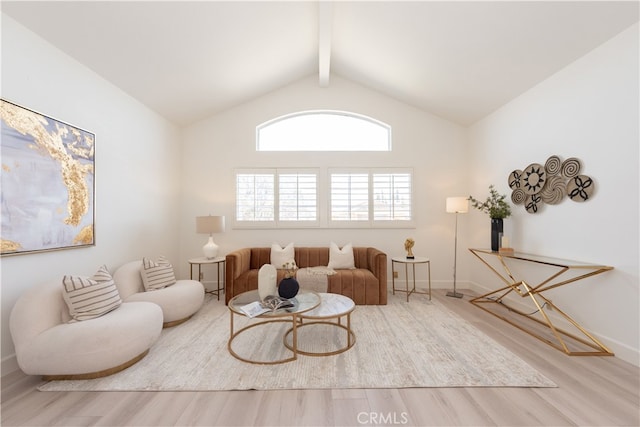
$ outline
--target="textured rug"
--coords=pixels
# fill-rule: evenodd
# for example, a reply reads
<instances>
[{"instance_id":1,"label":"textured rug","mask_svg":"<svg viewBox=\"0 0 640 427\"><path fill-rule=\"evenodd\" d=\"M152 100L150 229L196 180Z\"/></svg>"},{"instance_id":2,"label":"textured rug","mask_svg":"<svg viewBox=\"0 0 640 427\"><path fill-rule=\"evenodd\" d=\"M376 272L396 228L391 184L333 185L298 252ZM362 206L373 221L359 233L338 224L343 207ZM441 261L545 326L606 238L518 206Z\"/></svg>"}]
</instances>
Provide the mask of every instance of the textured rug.
<instances>
[{"instance_id":1,"label":"textured rug","mask_svg":"<svg viewBox=\"0 0 640 427\"><path fill-rule=\"evenodd\" d=\"M352 328L356 337L355 346L343 353L327 357L300 356L295 361L278 365L258 365L241 362L230 355L227 348L229 333L229 312L222 302L210 298L192 319L178 326L164 330L159 340L151 349L148 355L135 365L119 373L100 379L76 381L51 381L38 388L43 391L148 391L207 390L362 388L453 387L556 387L554 383L522 360L435 300L429 301L425 296L415 295L408 304L403 298L390 296L387 306L357 306L352 315ZM250 328L234 340L232 349L242 356L258 360L285 358L288 354L282 339L290 325L281 322ZM299 346L305 351L331 351L345 344L346 332L334 326L310 325L299 329ZM234 316L235 330L257 320Z\"/></svg>"}]
</instances>

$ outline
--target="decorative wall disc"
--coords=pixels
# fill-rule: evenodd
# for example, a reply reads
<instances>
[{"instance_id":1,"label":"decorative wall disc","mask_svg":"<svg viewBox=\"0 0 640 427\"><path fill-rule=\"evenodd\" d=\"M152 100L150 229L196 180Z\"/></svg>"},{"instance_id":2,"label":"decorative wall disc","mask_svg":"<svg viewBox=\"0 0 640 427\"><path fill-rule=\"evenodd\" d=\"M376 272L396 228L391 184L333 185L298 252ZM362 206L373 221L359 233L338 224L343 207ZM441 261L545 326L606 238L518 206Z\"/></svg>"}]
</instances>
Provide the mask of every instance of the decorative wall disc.
<instances>
[{"instance_id":1,"label":"decorative wall disc","mask_svg":"<svg viewBox=\"0 0 640 427\"><path fill-rule=\"evenodd\" d=\"M565 160L562 164L561 171L562 175L568 178L572 178L577 176L580 172L581 166L579 159L571 157Z\"/></svg>"},{"instance_id":2,"label":"decorative wall disc","mask_svg":"<svg viewBox=\"0 0 640 427\"><path fill-rule=\"evenodd\" d=\"M553 205L560 203L563 199L566 193L566 186L565 179L560 176L552 176L547 178L548 179L543 189L540 193L543 203Z\"/></svg>"},{"instance_id":3,"label":"decorative wall disc","mask_svg":"<svg viewBox=\"0 0 640 427\"><path fill-rule=\"evenodd\" d=\"M511 202L516 205L521 205L530 213L538 213L546 205L556 205L563 201L567 195L572 201L582 202L589 200L594 192L595 188L595 183L589 176L580 174L582 166L579 158L571 157L563 161L560 156L550 155L543 166L537 163L531 163L524 170L516 169L511 172L508 177L508 184L511 190Z\"/></svg>"},{"instance_id":4,"label":"decorative wall disc","mask_svg":"<svg viewBox=\"0 0 640 427\"><path fill-rule=\"evenodd\" d=\"M514 204L523 204L527 197L527 196L523 189L519 188L513 190L511 195L511 199Z\"/></svg>"},{"instance_id":5,"label":"decorative wall disc","mask_svg":"<svg viewBox=\"0 0 640 427\"><path fill-rule=\"evenodd\" d=\"M567 194L571 200L578 202L582 202L586 201L591 198L591 194L592 195L595 188L595 185L593 181L589 176L583 175L578 175L570 180L567 186Z\"/></svg>"},{"instance_id":6,"label":"decorative wall disc","mask_svg":"<svg viewBox=\"0 0 640 427\"><path fill-rule=\"evenodd\" d=\"M562 163L559 157L555 155L553 155L548 158L545 164L545 170L547 174L551 176L559 174L561 169Z\"/></svg>"},{"instance_id":7,"label":"decorative wall disc","mask_svg":"<svg viewBox=\"0 0 640 427\"><path fill-rule=\"evenodd\" d=\"M546 180L546 173L542 165L535 163L528 166L524 171L521 178L521 185L524 190L526 194L530 195L539 193L542 189Z\"/></svg>"},{"instance_id":8,"label":"decorative wall disc","mask_svg":"<svg viewBox=\"0 0 640 427\"><path fill-rule=\"evenodd\" d=\"M521 178L523 173L522 170L515 170L510 173L508 180L508 184L510 188L511 189L513 190L521 187Z\"/></svg>"},{"instance_id":9,"label":"decorative wall disc","mask_svg":"<svg viewBox=\"0 0 640 427\"><path fill-rule=\"evenodd\" d=\"M528 213L532 213L532 214L536 213L540 210L543 205L543 202L540 194L535 194L531 195L528 195L525 202L525 208Z\"/></svg>"}]
</instances>

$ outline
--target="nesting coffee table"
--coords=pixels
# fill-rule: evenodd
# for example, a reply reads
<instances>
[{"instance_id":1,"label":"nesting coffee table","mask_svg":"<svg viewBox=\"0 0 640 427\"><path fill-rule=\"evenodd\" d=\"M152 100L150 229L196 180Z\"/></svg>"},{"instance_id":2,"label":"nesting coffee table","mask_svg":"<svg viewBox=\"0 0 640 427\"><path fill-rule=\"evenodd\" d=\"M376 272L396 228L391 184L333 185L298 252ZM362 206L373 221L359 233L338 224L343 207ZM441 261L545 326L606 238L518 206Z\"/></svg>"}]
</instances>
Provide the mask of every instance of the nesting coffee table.
<instances>
[{"instance_id":1,"label":"nesting coffee table","mask_svg":"<svg viewBox=\"0 0 640 427\"><path fill-rule=\"evenodd\" d=\"M351 314L355 308L355 303L349 298L342 295L302 290L295 297L297 303L295 307L287 309L280 309L274 312L267 312L255 317L256 322L250 324L234 332L234 315L247 317L241 308L246 305L259 300L258 290L254 290L240 294L230 300L228 306L230 313L230 337L228 343L228 350L232 356L244 362L258 364L279 364L296 360L299 354L310 356L328 356L341 353L351 348L355 343L355 335L351 328ZM244 332L255 327L277 322L290 322L291 326L281 338L285 347L291 351L291 356L276 360L257 360L239 355L232 347L234 339ZM319 352L301 351L298 345L298 329L302 327L312 327L319 324L329 325L346 330L347 337L345 346L338 349ZM264 333L264 339L270 339L269 333ZM342 325L342 317L346 317L346 325Z\"/></svg>"},{"instance_id":2,"label":"nesting coffee table","mask_svg":"<svg viewBox=\"0 0 640 427\"><path fill-rule=\"evenodd\" d=\"M346 344L342 347L335 350L321 351L306 351L300 350L298 340L295 346L288 343L288 336L293 333L293 327L284 335L284 345L291 350L303 355L312 356L328 356L341 353L351 348L355 343L355 335L351 328L351 313L355 310L355 305L354 301L347 297L339 294L327 293L320 293L321 300L321 304L312 310L302 313L299 317L301 322L297 329L304 327L316 325L328 325L346 330ZM346 317L346 325L342 325L341 318Z\"/></svg>"}]
</instances>

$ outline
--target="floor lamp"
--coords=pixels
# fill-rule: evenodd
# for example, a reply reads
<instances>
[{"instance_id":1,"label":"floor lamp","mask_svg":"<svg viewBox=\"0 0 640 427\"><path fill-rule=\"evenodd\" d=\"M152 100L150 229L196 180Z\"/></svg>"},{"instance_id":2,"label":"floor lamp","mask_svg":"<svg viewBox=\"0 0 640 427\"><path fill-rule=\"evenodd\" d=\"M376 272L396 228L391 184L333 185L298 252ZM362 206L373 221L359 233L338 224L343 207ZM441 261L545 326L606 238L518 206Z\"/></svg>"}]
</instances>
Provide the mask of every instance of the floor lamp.
<instances>
[{"instance_id":1,"label":"floor lamp","mask_svg":"<svg viewBox=\"0 0 640 427\"><path fill-rule=\"evenodd\" d=\"M456 292L456 281L457 259L457 233L458 213L468 213L468 197L448 197L446 200L446 213L455 213L456 217L455 222L454 253L453 280L453 291L446 294L448 297L462 298L464 294Z\"/></svg>"}]
</instances>

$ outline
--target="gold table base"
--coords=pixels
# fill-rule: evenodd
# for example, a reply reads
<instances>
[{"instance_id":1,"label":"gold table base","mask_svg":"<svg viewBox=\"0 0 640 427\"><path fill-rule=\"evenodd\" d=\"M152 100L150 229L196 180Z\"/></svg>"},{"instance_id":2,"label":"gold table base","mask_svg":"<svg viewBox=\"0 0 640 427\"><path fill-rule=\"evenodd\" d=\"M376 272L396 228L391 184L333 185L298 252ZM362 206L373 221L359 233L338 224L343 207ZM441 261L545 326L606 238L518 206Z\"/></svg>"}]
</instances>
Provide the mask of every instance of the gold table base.
<instances>
[{"instance_id":1,"label":"gold table base","mask_svg":"<svg viewBox=\"0 0 640 427\"><path fill-rule=\"evenodd\" d=\"M544 292L613 269L613 267L562 260L526 254L516 253L509 255L482 249L469 249L474 255L505 283L505 286L472 299L471 303L555 348L571 356L611 356L615 354L568 315L554 304L551 300L543 295ZM532 286L523 280L517 280L506 262L509 259L518 260L558 268L553 274L538 284ZM516 314L525 318L536 322L549 330L555 340L550 339L486 307L491 305L499 305ZM536 311L532 313L526 313L510 306L504 301L507 296L514 293L524 298L528 297L536 307ZM578 336L558 328L544 310L545 305L556 312L577 329L583 336ZM593 349L586 351L577 351L569 349L566 337ZM504 271L500 272L482 257L485 256L496 256ZM563 280L558 279L561 275L570 270L583 270L579 275ZM532 316L537 313L541 315L542 320Z\"/></svg>"},{"instance_id":2,"label":"gold table base","mask_svg":"<svg viewBox=\"0 0 640 427\"><path fill-rule=\"evenodd\" d=\"M299 352L296 350L297 344L297 328L299 320L295 314L292 314L290 319L277 318L250 324L234 332L233 319L234 313L231 312L230 326L231 330L230 338L228 342L228 350L232 356L244 362L253 364L272 365L290 362L296 360ZM291 322L293 325L290 331L292 331L293 347L288 349L292 350L292 356L287 358L276 360L263 361L246 358L239 355L232 348L232 344L235 338L243 332L255 327L277 322Z\"/></svg>"},{"instance_id":3,"label":"gold table base","mask_svg":"<svg viewBox=\"0 0 640 427\"><path fill-rule=\"evenodd\" d=\"M269 311L253 318L253 322L234 332L234 316L249 317L244 313L243 308L248 304L254 303L260 300L258 290L247 291L234 297L229 301L228 305L230 316L230 336L227 346L228 350L232 356L244 362L256 364L271 365L285 363L296 360L299 353L297 350L297 329L301 321L301 317L303 313L311 311L320 305L321 301L320 295L313 291L301 289L296 296L296 303L294 307L290 309L281 309L274 312ZM283 323L292 323L291 331L293 343L291 356L275 360L257 360L242 356L235 352L232 347L233 341L241 334L250 329L274 323Z\"/></svg>"},{"instance_id":4,"label":"gold table base","mask_svg":"<svg viewBox=\"0 0 640 427\"><path fill-rule=\"evenodd\" d=\"M295 352L295 353L307 356L330 356L342 353L350 349L355 343L356 339L355 334L352 330L350 324L350 313L346 314L347 320L347 326L340 324L340 318L338 317L336 322L324 321L320 321L304 322L297 326L298 329L305 326L318 325L328 325L344 329L347 334L347 340L346 345L336 350L324 352L317 352L305 351L297 348L295 344L289 344L287 337L293 332L293 328L289 329L283 338L284 344L288 349Z\"/></svg>"}]
</instances>

